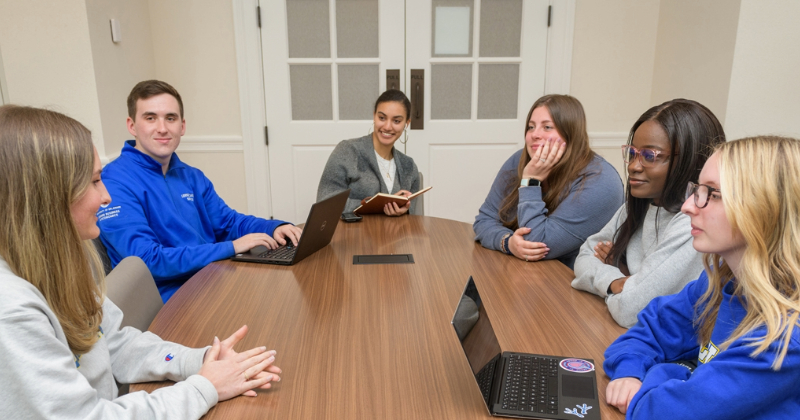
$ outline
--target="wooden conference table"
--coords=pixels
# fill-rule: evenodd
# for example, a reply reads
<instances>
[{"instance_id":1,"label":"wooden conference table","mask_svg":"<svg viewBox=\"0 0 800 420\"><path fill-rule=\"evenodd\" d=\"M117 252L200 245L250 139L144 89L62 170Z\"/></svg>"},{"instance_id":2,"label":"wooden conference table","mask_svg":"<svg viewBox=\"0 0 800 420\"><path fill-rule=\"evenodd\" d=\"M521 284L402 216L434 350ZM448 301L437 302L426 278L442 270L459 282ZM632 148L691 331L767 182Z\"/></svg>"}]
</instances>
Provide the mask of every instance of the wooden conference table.
<instances>
[{"instance_id":1,"label":"wooden conference table","mask_svg":"<svg viewBox=\"0 0 800 420\"><path fill-rule=\"evenodd\" d=\"M211 419L465 419L490 418L450 321L469 275L474 277L503 350L591 358L596 362L602 419L624 418L617 410L604 404L608 379L602 370L603 350L624 331L612 320L601 298L570 288L573 272L557 261L529 263L482 247L474 241L472 227L465 223L424 216L385 217L368 216L358 223L340 223L330 245L292 267L223 261L210 264L189 280L161 310L149 329L165 339L198 348L210 344L215 334L223 339L246 323L251 331L237 347L237 351L261 345L277 350L276 364L283 370L282 381L255 398L241 397L218 404L205 417ZM413 254L415 264L353 265L353 254ZM132 390L153 390L168 383L132 385Z\"/></svg>"}]
</instances>

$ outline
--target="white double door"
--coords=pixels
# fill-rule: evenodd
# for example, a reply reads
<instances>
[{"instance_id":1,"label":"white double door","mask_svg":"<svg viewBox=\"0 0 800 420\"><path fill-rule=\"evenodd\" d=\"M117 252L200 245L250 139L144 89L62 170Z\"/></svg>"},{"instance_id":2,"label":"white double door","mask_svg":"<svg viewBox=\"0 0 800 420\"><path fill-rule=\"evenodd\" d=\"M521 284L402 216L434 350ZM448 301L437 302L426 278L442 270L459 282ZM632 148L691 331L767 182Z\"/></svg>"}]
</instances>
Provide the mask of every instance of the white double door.
<instances>
[{"instance_id":1,"label":"white double door","mask_svg":"<svg viewBox=\"0 0 800 420\"><path fill-rule=\"evenodd\" d=\"M374 103L379 95L394 83L412 99L412 126L422 125L408 130L407 143L394 146L414 159L424 178L424 185L435 187L425 195L424 214L472 223L502 163L523 145L525 118L532 103L544 93L548 29L548 0L261 0L262 20L262 46L266 110L269 135L269 168L273 215L279 219L302 223L316 198L317 187L327 159L338 142L370 133ZM392 70L398 70L399 78L392 78Z\"/></svg>"}]
</instances>

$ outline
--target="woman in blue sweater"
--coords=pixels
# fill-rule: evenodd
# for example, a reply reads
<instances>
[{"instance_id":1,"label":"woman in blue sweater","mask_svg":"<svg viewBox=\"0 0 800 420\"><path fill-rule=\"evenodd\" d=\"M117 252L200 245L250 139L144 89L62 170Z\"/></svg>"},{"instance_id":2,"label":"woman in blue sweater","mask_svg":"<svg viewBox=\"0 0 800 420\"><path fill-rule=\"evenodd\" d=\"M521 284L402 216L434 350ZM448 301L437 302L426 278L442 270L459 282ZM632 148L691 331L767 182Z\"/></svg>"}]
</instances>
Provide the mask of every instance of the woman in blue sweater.
<instances>
[{"instance_id":1,"label":"woman in blue sweater","mask_svg":"<svg viewBox=\"0 0 800 420\"><path fill-rule=\"evenodd\" d=\"M672 419L759 419L796 418L800 409L800 331L797 327L800 308L800 140L777 137L755 137L722 144L707 161L699 177L699 184L690 183L682 211L690 216L694 249L705 254L705 272L676 295L655 298L639 315L637 324L613 343L605 353L604 369L612 380L606 391L606 401L628 415L628 419L651 419L668 417Z\"/></svg>"},{"instance_id":2,"label":"woman in blue sweater","mask_svg":"<svg viewBox=\"0 0 800 420\"><path fill-rule=\"evenodd\" d=\"M583 107L576 98L565 95L547 95L538 99L529 111L524 132L525 147L514 154L505 162L495 179L489 193L474 222L475 239L484 247L510 254L526 261L536 261L544 258L557 259L572 268L580 246L589 236L599 231L610 219L623 202L623 190L620 177L613 167L590 149Z\"/></svg>"}]
</instances>

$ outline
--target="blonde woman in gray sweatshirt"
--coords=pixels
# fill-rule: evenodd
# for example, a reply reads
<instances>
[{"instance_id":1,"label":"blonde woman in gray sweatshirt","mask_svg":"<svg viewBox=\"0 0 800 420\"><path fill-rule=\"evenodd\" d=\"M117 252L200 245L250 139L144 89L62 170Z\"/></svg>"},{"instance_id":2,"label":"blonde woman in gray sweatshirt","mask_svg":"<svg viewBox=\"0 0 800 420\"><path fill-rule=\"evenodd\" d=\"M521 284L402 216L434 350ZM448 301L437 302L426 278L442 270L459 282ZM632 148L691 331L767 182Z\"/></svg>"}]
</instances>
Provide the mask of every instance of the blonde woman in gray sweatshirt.
<instances>
[{"instance_id":1,"label":"blonde woman in gray sweatshirt","mask_svg":"<svg viewBox=\"0 0 800 420\"><path fill-rule=\"evenodd\" d=\"M245 326L224 341L215 338L210 348L194 349L162 340L154 334L129 327L119 328L124 314L104 295L104 278L95 279L92 274L104 272L90 240L99 236L96 213L101 205L108 205L110 198L102 182L100 160L92 142L90 131L73 119L54 111L7 105L0 108L0 202L4 204L0 216L0 373L0 419L198 419L217 403L241 395L256 396L255 388L268 388L281 371L273 364L275 353L261 346L238 354L232 347L248 332ZM149 393L139 392L119 396L115 379L122 383L172 380L178 383Z\"/></svg>"},{"instance_id":2,"label":"blonde woman in gray sweatshirt","mask_svg":"<svg viewBox=\"0 0 800 420\"><path fill-rule=\"evenodd\" d=\"M697 102L684 99L676 99L650 108L636 122L630 132L628 144L622 147L623 159L627 166L626 202L600 232L590 236L580 249L574 266L575 276L571 286L604 297L611 315L619 325L628 328L637 323L637 314L655 297L677 293L690 281L696 279L703 270L701 255L693 248L689 217L680 212L689 182L697 182L698 176L714 145L725 141L725 136L721 125L711 111Z\"/></svg>"}]
</instances>

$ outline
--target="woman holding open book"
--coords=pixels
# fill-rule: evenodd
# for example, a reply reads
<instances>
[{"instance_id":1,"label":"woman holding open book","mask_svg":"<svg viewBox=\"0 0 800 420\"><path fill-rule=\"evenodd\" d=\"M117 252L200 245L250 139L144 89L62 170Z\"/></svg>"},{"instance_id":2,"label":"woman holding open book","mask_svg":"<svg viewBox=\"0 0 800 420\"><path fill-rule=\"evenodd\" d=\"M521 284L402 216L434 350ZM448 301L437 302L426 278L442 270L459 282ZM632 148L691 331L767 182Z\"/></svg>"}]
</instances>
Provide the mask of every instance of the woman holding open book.
<instances>
[{"instance_id":1,"label":"woman holding open book","mask_svg":"<svg viewBox=\"0 0 800 420\"><path fill-rule=\"evenodd\" d=\"M547 95L538 99L531 108L526 119L525 147L510 157L501 168L484 203L480 209L473 226L477 240L485 247L513 255L526 261L536 261L542 259L557 259L571 268L580 247L587 238L601 229L611 218L623 202L623 189L621 179L613 167L590 149L583 107L576 98L566 95Z\"/></svg>"},{"instance_id":2,"label":"woman holding open book","mask_svg":"<svg viewBox=\"0 0 800 420\"><path fill-rule=\"evenodd\" d=\"M318 187L317 202L349 189L351 190L344 212L351 212L361 205L362 200L380 193L408 196L420 189L419 171L413 159L395 149L394 144L408 127L410 120L410 102L404 93L398 90L387 90L377 100L374 107L373 132L360 138L345 140L338 144L328 159ZM382 209L387 216L399 216L407 213L416 214L415 201L411 200L399 207L396 203L389 203Z\"/></svg>"}]
</instances>

